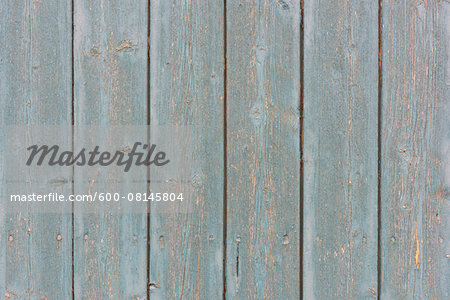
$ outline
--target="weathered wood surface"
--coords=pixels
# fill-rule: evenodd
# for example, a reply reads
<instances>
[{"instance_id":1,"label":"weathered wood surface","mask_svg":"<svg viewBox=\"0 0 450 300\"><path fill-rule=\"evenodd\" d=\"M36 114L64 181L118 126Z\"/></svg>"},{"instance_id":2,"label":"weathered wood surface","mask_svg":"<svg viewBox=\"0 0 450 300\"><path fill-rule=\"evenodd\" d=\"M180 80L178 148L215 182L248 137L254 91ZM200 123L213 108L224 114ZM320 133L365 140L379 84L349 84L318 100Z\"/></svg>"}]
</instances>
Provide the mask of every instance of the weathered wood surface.
<instances>
[{"instance_id":1,"label":"weathered wood surface","mask_svg":"<svg viewBox=\"0 0 450 300\"><path fill-rule=\"evenodd\" d=\"M228 1L227 6L227 112L227 186L226 299L298 299L300 295L300 111L300 1Z\"/></svg>"},{"instance_id":2,"label":"weathered wood surface","mask_svg":"<svg viewBox=\"0 0 450 300\"><path fill-rule=\"evenodd\" d=\"M332 1L325 3L313 0L304 2L304 22L305 26L304 43L304 160L304 273L304 299L366 299L377 298L377 180L378 68L378 4L374 1Z\"/></svg>"},{"instance_id":3,"label":"weathered wood surface","mask_svg":"<svg viewBox=\"0 0 450 300\"><path fill-rule=\"evenodd\" d=\"M193 169L186 197L192 201L191 212L169 211L156 204L138 214L119 214L103 211L88 215L82 205L74 204L74 215L46 214L32 203L20 214L10 213L5 205L5 182L12 173L0 159L1 198L0 209L0 296L9 299L205 299L332 299L450 299L449 194L450 137L449 78L450 4L446 1L364 1L281 0L277 1L133 0L76 0L0 1L0 125L71 125L73 112L75 125L179 125L192 126ZM43 176L44 180L65 179L55 189L62 192L144 192L154 187L145 169L125 175L75 167L75 174L55 168ZM59 136L61 144L71 144L72 134L69 130ZM5 155L6 139L0 131L0 153ZM74 135L74 148L86 137ZM110 138L106 135L97 141L102 144ZM302 2L304 31L301 35ZM36 185L24 187L25 194Z\"/></svg>"},{"instance_id":4,"label":"weathered wood surface","mask_svg":"<svg viewBox=\"0 0 450 300\"><path fill-rule=\"evenodd\" d=\"M150 298L155 299L221 299L223 291L223 170L224 82L223 7L222 1L151 0L150 40L150 109L152 126L187 125L192 127L193 167L191 181L192 191L182 190L193 204L190 213L182 213L177 210L168 212L166 208L157 203L151 205L150 226ZM150 188L155 187L150 182Z\"/></svg>"},{"instance_id":5,"label":"weathered wood surface","mask_svg":"<svg viewBox=\"0 0 450 300\"><path fill-rule=\"evenodd\" d=\"M71 6L70 1L51 0L44 3L39 1L1 1L0 6L0 36L1 40L0 51L0 125L71 125L71 77L72 61ZM7 200L2 198L0 209L0 296L9 299L69 299L72 295L72 221L71 214L63 214L57 213L43 214L39 206L28 204L25 210L19 213L8 213ZM53 187L55 192L70 192L71 171L53 168L49 174L42 174L41 181L63 178L68 183ZM5 180L15 171L0 167L2 175L2 197L6 194ZM24 179L22 193L30 192L38 183L25 183L26 179L32 178L30 174L24 174ZM61 144L71 144L71 132L56 139ZM5 140L1 140L0 144L4 151L7 146ZM24 140L33 140L32 136L23 136Z\"/></svg>"},{"instance_id":6,"label":"weathered wood surface","mask_svg":"<svg viewBox=\"0 0 450 300\"><path fill-rule=\"evenodd\" d=\"M147 125L147 120L147 17L148 8L146 2L129 0L103 1L75 0L74 5L74 114L76 125ZM141 214L120 214L112 212L107 208L95 214L87 214L81 205L75 203L74 218L74 293L76 299L145 299L147 294L147 218L145 211ZM75 193L118 192L124 195L130 192L145 192L147 187L145 170L134 173L111 174L100 168L93 170L89 168L75 168ZM139 173L142 180L141 185L129 184ZM87 139L75 132L74 148L77 148L77 139ZM101 145L112 137L106 135L96 142Z\"/></svg>"},{"instance_id":7,"label":"weathered wood surface","mask_svg":"<svg viewBox=\"0 0 450 300\"><path fill-rule=\"evenodd\" d=\"M382 114L381 149L381 299L449 299L449 214L449 107L449 60L448 38L449 32L449 2L431 1L415 2L383 1L382 16Z\"/></svg>"}]
</instances>

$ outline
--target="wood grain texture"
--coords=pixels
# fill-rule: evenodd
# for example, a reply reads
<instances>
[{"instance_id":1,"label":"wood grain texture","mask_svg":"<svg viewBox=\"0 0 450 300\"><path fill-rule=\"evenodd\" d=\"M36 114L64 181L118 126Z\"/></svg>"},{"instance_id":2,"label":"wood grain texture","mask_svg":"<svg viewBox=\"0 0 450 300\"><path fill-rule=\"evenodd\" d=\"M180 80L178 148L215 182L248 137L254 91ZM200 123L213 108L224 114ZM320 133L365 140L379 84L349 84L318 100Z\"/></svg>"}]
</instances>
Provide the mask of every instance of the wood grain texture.
<instances>
[{"instance_id":1,"label":"wood grain texture","mask_svg":"<svg viewBox=\"0 0 450 300\"><path fill-rule=\"evenodd\" d=\"M385 1L251 0L242 1L168 0L32 0L22 1L1 0L0 13L0 298L13 299L148 299L242 299L404 299L450 299L450 197L450 101L450 4L447 0ZM100 212L87 213L86 206L74 204L74 214L48 213L32 202L20 213L11 212L7 202L8 181L15 170L8 170L5 158L8 145L4 125L71 125L73 115L75 125L103 126L130 125L177 126L191 126L193 133L189 139L193 153L193 168L187 186L178 182L165 192L183 191L192 204L188 213L153 204L139 213L114 213L105 205ZM52 191L60 193L91 194L98 192L141 193L158 189L148 170L140 169L125 173L99 168L74 168L74 173L67 169L54 168L33 183L32 171L23 173L23 194L38 190L40 182L59 182ZM77 126L55 137L59 145L74 145L76 150L89 135ZM125 135L114 131L95 140L100 146ZM301 1L304 8L304 38L301 42ZM300 79L304 78L303 121ZM303 179L301 183L301 147L303 147ZM23 140L29 142L36 138L31 133Z\"/></svg>"},{"instance_id":2,"label":"wood grain texture","mask_svg":"<svg viewBox=\"0 0 450 300\"><path fill-rule=\"evenodd\" d=\"M306 0L304 11L305 36L304 45L304 182L304 299L377 299L377 172L378 66L378 3L374 1L325 1Z\"/></svg>"},{"instance_id":3,"label":"wood grain texture","mask_svg":"<svg viewBox=\"0 0 450 300\"><path fill-rule=\"evenodd\" d=\"M1 1L0 6L1 23L0 28L0 89L0 124L5 126L10 125L71 125L71 44L72 40L71 27L71 1L50 0L45 2L39 1ZM8 213L5 181L14 171L2 166L0 170L2 178L0 213L0 295L6 299L70 299L72 289L72 274L71 259L72 239L71 214L66 215L58 213L44 214L36 203L29 204L19 213ZM53 192L70 193L71 173L54 168L40 178L43 182L62 177L66 184L55 186ZM23 178L22 193L28 193L38 185L28 172ZM61 144L71 144L71 134L70 130L55 140ZM3 155L6 146L6 140L0 140ZM33 136L23 136L24 142L33 139Z\"/></svg>"},{"instance_id":4,"label":"wood grain texture","mask_svg":"<svg viewBox=\"0 0 450 300\"><path fill-rule=\"evenodd\" d=\"M382 46L382 121L381 142L382 146L381 181L382 214L381 237L381 297L388 299L449 299L449 235L448 231L449 205L449 116L448 104L449 66L448 57L449 3L444 1L434 1L402 2L389 0L383 1L382 18L383 31Z\"/></svg>"},{"instance_id":5,"label":"wood grain texture","mask_svg":"<svg viewBox=\"0 0 450 300\"><path fill-rule=\"evenodd\" d=\"M177 210L169 212L157 204L151 206L150 228L151 232L150 251L150 298L155 299L221 299L223 290L222 268L223 264L223 140L224 100L223 75L224 71L223 10L223 3L219 1L151 0L150 50L150 65L151 125L189 125L192 129L192 146L194 153L192 158L193 166L191 181L192 191L184 190L193 205L190 213L181 213Z\"/></svg>"},{"instance_id":6,"label":"wood grain texture","mask_svg":"<svg viewBox=\"0 0 450 300\"><path fill-rule=\"evenodd\" d=\"M300 1L228 1L227 6L227 208L226 298L231 299L299 299L300 293L300 116Z\"/></svg>"},{"instance_id":7,"label":"wood grain texture","mask_svg":"<svg viewBox=\"0 0 450 300\"><path fill-rule=\"evenodd\" d=\"M74 111L76 125L146 125L147 119L147 23L148 9L146 1L121 0L105 1L75 0L74 5ZM145 209L142 214L122 214L112 213L105 207L103 211L90 215L80 206L75 203L74 237L75 299L146 299L147 289L147 264L147 220ZM145 170L135 172L114 174L103 168L94 169L86 168L75 168L75 193L118 192L124 195L130 192L145 192L147 187ZM96 141L100 146L112 137L119 138L113 132L112 136L106 135ZM76 134L74 143L76 148L83 136ZM140 174L141 184L131 184L132 179L138 179Z\"/></svg>"}]
</instances>

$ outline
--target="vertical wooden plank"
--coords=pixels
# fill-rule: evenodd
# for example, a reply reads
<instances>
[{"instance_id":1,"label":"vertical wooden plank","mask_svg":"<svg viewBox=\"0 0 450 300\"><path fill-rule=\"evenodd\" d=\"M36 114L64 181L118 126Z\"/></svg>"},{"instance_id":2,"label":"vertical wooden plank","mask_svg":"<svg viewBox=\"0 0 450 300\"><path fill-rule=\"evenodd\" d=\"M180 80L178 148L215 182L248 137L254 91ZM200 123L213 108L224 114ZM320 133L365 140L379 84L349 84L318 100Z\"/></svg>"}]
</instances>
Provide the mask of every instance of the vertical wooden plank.
<instances>
[{"instance_id":1,"label":"vertical wooden plank","mask_svg":"<svg viewBox=\"0 0 450 300\"><path fill-rule=\"evenodd\" d=\"M72 136L70 131L72 95L72 65L71 46L72 40L71 1L49 0L51 1L1 1L0 6L1 16L0 37L1 41L0 50L0 115L0 125L68 125L68 132L63 132L58 141L65 145L71 145ZM0 248L0 296L9 299L17 298L24 299L69 299L72 294L72 224L71 214L45 213L40 210L40 204L34 203L28 204L24 210L19 213L8 213L8 199L2 198L0 208ZM49 174L45 174L45 179L62 178L67 183L55 188L52 192L71 193L71 171L52 168ZM5 181L13 170L2 167L2 197L6 194ZM25 185L25 178L22 191L25 195L34 186L33 182ZM6 141L2 139L1 143L4 152ZM51 279L58 279L58 285ZM1 160L8 158L1 156Z\"/></svg>"},{"instance_id":2,"label":"vertical wooden plank","mask_svg":"<svg viewBox=\"0 0 450 300\"><path fill-rule=\"evenodd\" d=\"M378 3L374 1L333 1L323 2L312 0L305 0L304 79L304 269L304 299L366 299L377 298L377 169L378 145L377 141L378 105Z\"/></svg>"},{"instance_id":3,"label":"vertical wooden plank","mask_svg":"<svg viewBox=\"0 0 450 300\"><path fill-rule=\"evenodd\" d=\"M449 60L448 36L449 28L449 3L444 1L400 1L385 0L382 7L382 71L381 192L382 205L381 246L381 297L388 299L449 299L450 280L449 275L449 235L448 230L449 206L449 98Z\"/></svg>"},{"instance_id":4,"label":"vertical wooden plank","mask_svg":"<svg viewBox=\"0 0 450 300\"><path fill-rule=\"evenodd\" d=\"M190 213L169 212L160 204L151 205L150 227L151 231L150 252L150 295L152 299L221 299L223 291L223 226L223 136L224 104L223 75L224 71L223 10L223 1L183 0L151 0L150 34L151 126L161 126L168 125L177 126L188 125L192 127L193 168L191 181L192 191L184 190L193 205Z\"/></svg>"},{"instance_id":5,"label":"vertical wooden plank","mask_svg":"<svg viewBox=\"0 0 450 300\"><path fill-rule=\"evenodd\" d=\"M227 1L227 217L226 296L230 299L299 299L300 294L300 116L300 1L257 1Z\"/></svg>"},{"instance_id":6,"label":"vertical wooden plank","mask_svg":"<svg viewBox=\"0 0 450 300\"><path fill-rule=\"evenodd\" d=\"M146 1L122 0L109 1L78 0L74 1L74 73L75 125L147 125L147 33L148 7ZM75 299L145 299L147 291L146 277L147 245L147 218L144 210L142 214L122 214L112 213L106 209L94 214L86 214L80 205L75 204L74 237ZM98 192L118 192L123 196L130 192L146 192L146 169L141 172L143 181L140 187L129 185L130 173L125 173L112 175L103 169L93 172L86 168L75 168L75 193ZM102 190L109 179L117 182L106 184L107 190ZM105 136L99 143L107 141L110 137Z\"/></svg>"},{"instance_id":7,"label":"vertical wooden plank","mask_svg":"<svg viewBox=\"0 0 450 300\"><path fill-rule=\"evenodd\" d=\"M439 143L438 149L439 165L440 182L442 182L441 194L440 198L442 201L438 215L439 219L438 240L440 247L437 260L439 265L439 270L436 272L440 282L440 287L442 287L442 298L446 299L450 298L450 235L448 231L450 227L450 195L448 192L450 187L450 102L447 98L450 93L450 2L439 2L439 8L438 23L439 43L437 49L438 61L437 65L438 86L437 90L441 104L439 104L438 115L436 130L438 134L436 138ZM432 273L433 269L428 272Z\"/></svg>"}]
</instances>

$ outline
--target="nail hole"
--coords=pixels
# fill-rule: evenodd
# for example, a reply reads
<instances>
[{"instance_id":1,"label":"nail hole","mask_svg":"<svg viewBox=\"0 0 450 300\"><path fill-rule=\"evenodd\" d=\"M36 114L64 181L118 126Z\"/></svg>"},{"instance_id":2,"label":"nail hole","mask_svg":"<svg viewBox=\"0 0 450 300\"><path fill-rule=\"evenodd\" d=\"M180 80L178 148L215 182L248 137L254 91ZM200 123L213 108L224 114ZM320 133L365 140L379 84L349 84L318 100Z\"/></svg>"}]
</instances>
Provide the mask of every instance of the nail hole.
<instances>
[{"instance_id":1,"label":"nail hole","mask_svg":"<svg viewBox=\"0 0 450 300\"><path fill-rule=\"evenodd\" d=\"M284 236L283 234L283 245L285 245L289 244L289 237L286 233Z\"/></svg>"},{"instance_id":2,"label":"nail hole","mask_svg":"<svg viewBox=\"0 0 450 300\"><path fill-rule=\"evenodd\" d=\"M159 288L161 287L157 284L155 283L149 283L149 288L152 290Z\"/></svg>"}]
</instances>

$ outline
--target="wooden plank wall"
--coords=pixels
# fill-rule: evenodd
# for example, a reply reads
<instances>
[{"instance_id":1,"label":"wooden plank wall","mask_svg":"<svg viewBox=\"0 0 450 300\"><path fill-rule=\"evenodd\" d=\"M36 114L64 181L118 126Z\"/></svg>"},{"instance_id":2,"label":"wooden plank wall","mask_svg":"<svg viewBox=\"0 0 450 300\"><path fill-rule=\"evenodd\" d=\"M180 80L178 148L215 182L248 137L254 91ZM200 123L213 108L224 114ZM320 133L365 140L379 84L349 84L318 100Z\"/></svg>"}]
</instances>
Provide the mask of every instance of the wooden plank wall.
<instances>
[{"instance_id":1,"label":"wooden plank wall","mask_svg":"<svg viewBox=\"0 0 450 300\"><path fill-rule=\"evenodd\" d=\"M381 139L381 275L382 285L381 296L387 299L448 299L450 286L449 271L448 210L449 164L449 121L448 108L449 98L448 49L445 45L449 29L449 3L437 1L411 2L383 1L382 19L383 31L382 50L383 50Z\"/></svg>"},{"instance_id":2,"label":"wooden plank wall","mask_svg":"<svg viewBox=\"0 0 450 300\"><path fill-rule=\"evenodd\" d=\"M223 291L223 179L224 86L224 53L223 38L224 6L220 1L152 0L150 12L150 125L161 126L188 126L192 128L191 147L195 150L192 159L193 168L190 183L193 190L182 190L192 202L191 213L183 213L177 210L169 212L159 204L151 205L150 224L150 289L152 299L221 299Z\"/></svg>"},{"instance_id":3,"label":"wooden plank wall","mask_svg":"<svg viewBox=\"0 0 450 300\"><path fill-rule=\"evenodd\" d=\"M38 126L66 125L70 129L72 112L72 26L71 17L72 11L70 1L52 0L47 2L33 1L2 1L0 5L1 17L0 34L2 42L0 48L0 70L1 84L0 99L1 125L21 125ZM59 213L43 214L38 206L29 203L22 212L8 212L8 204L5 200L6 178L15 171L6 169L5 159L2 154L2 201L0 207L1 248L0 253L0 295L6 299L70 299L72 295L72 215ZM71 192L72 173L53 168L49 174L41 174L41 182L60 179L67 184L53 187L55 192ZM28 173L22 175L24 193L33 191L40 183L33 183L26 179L35 179ZM61 145L71 145L71 131L54 139ZM4 133L0 141L3 154L7 146ZM35 137L29 135L23 139L27 143ZM57 284L48 278L58 278Z\"/></svg>"},{"instance_id":4,"label":"wooden plank wall","mask_svg":"<svg viewBox=\"0 0 450 300\"><path fill-rule=\"evenodd\" d=\"M450 139L449 77L450 5L446 0L406 1L229 0L225 1L193 0L80 0L18 1L0 1L0 125L72 125L187 125L192 127L193 167L188 197L193 201L192 213L168 212L152 204L139 214L110 214L106 207L91 215L75 204L71 214L44 214L31 203L23 213L8 212L5 188L10 171L5 166L6 136L0 131L0 177L2 184L0 208L0 295L6 299L388 299L450 299L449 237ZM44 177L67 179L58 189L67 192L144 192L152 188L146 169L132 174L142 185L131 185L130 175L107 173L100 169L61 173L57 168ZM79 136L76 128L61 135L61 143L73 142L75 149ZM108 142L108 135L98 142Z\"/></svg>"},{"instance_id":5,"label":"wooden plank wall","mask_svg":"<svg viewBox=\"0 0 450 300\"><path fill-rule=\"evenodd\" d=\"M300 1L282 3L270 1L230 1L227 5L227 137L227 190L226 291L230 299L298 299L300 291L300 157Z\"/></svg>"},{"instance_id":6,"label":"wooden plank wall","mask_svg":"<svg viewBox=\"0 0 450 300\"><path fill-rule=\"evenodd\" d=\"M304 221L304 272L304 298L309 299L358 299L376 297L377 293L377 176L378 86L378 4L374 1L331 1L324 3L317 1L305 1L304 78Z\"/></svg>"},{"instance_id":7,"label":"wooden plank wall","mask_svg":"<svg viewBox=\"0 0 450 300\"><path fill-rule=\"evenodd\" d=\"M147 120L147 21L147 4L143 1L124 0L106 1L76 0L74 6L74 125L147 125ZM74 215L74 294L76 299L144 299L147 295L147 214L133 214L113 213L106 207L93 214L75 204ZM146 174L145 170L117 174L105 172L103 168L75 168L75 194L111 192L125 194L132 192L144 192L147 188ZM96 145L101 145L114 137L108 134L102 135ZM74 147L77 148L77 139L87 139L81 134L77 134L75 126L75 136ZM140 186L127 182L139 178L144 179ZM91 127L100 131L103 127Z\"/></svg>"}]
</instances>

